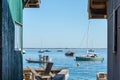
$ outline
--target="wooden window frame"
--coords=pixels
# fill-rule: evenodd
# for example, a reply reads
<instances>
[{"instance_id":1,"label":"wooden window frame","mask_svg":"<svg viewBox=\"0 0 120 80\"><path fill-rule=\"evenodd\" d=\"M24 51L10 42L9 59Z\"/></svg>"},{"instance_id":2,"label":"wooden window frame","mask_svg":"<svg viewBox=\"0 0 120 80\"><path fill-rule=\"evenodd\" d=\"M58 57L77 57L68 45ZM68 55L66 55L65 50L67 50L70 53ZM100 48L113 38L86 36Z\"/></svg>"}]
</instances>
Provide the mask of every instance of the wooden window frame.
<instances>
[{"instance_id":1,"label":"wooden window frame","mask_svg":"<svg viewBox=\"0 0 120 80\"><path fill-rule=\"evenodd\" d=\"M21 52L23 50L23 40L22 39L23 39L22 27L24 26L20 23L19 22L15 21L15 29L17 24L21 29L20 29L20 35L19 34L20 44L19 45L22 46L20 47L20 50L16 48L16 46L17 44L16 44L16 31L15 31L14 35L15 35L14 40L15 40L14 42L14 46L15 46L14 49L15 49L15 51L20 51ZM16 29L15 30L16 30Z\"/></svg>"}]
</instances>

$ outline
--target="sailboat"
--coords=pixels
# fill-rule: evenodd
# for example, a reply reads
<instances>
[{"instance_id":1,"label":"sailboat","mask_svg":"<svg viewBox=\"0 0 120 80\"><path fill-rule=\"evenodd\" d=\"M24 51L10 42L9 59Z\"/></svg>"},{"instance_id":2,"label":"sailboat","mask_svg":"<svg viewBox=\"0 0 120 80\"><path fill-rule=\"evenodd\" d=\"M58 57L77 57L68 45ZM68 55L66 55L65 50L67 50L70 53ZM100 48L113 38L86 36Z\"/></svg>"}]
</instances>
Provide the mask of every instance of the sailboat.
<instances>
[{"instance_id":1,"label":"sailboat","mask_svg":"<svg viewBox=\"0 0 120 80\"><path fill-rule=\"evenodd\" d=\"M44 53L45 51L43 48L43 41L41 39L41 47L39 51L37 52L40 53Z\"/></svg>"},{"instance_id":2,"label":"sailboat","mask_svg":"<svg viewBox=\"0 0 120 80\"><path fill-rule=\"evenodd\" d=\"M87 51L87 55L83 56L76 56L75 59L77 61L103 61L105 59L103 57L99 57L96 55L98 54L93 51L95 50L90 49L88 50Z\"/></svg>"},{"instance_id":3,"label":"sailboat","mask_svg":"<svg viewBox=\"0 0 120 80\"><path fill-rule=\"evenodd\" d=\"M96 52L92 49L87 49L87 54L84 56L76 56L75 59L77 61L103 61L105 59L102 57L100 57L96 54L98 53L94 53ZM88 25L87 38L87 48L88 46L88 35L89 27Z\"/></svg>"}]
</instances>

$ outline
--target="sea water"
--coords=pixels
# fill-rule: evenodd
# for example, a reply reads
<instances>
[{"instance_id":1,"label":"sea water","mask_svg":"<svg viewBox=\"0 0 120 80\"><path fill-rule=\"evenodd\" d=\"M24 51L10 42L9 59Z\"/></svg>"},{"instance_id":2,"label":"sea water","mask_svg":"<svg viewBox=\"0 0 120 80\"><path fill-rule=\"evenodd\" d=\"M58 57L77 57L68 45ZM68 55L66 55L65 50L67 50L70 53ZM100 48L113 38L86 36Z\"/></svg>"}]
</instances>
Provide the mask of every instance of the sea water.
<instances>
[{"instance_id":1,"label":"sea water","mask_svg":"<svg viewBox=\"0 0 120 80\"><path fill-rule=\"evenodd\" d=\"M86 55L87 49L63 49L63 51L61 52L57 52L57 49L48 49L52 52L46 52L43 54L50 56L48 57L52 58L52 62L54 63L53 66L53 68L69 68L69 79L67 80L96 80L96 73L101 72L107 72L107 49L95 49L95 52L98 53L98 56L103 57L104 57L104 61L103 62L99 61L95 62L87 61L75 61L75 57L69 57L65 56L65 53L70 50L71 52L72 50L75 54L74 56ZM38 53L39 49L25 49L26 53L27 54L23 54L23 67L25 68L26 66L30 66L34 68L37 68L42 67L41 64L33 63L26 63L28 62L24 59L29 59L29 58L37 60L39 59L39 55L42 53ZM80 65L81 66L77 66L78 62Z\"/></svg>"}]
</instances>

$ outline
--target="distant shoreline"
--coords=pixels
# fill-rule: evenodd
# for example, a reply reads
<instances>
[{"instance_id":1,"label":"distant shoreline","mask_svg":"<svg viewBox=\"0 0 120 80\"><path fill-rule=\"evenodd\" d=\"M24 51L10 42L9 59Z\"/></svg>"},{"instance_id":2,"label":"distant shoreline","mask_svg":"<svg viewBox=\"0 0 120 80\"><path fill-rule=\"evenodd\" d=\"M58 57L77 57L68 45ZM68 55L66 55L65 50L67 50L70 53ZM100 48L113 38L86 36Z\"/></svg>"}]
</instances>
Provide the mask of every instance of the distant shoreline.
<instances>
[{"instance_id":1,"label":"distant shoreline","mask_svg":"<svg viewBox=\"0 0 120 80\"><path fill-rule=\"evenodd\" d=\"M25 49L92 49L90 48L22 48ZM106 48L91 48L94 49L108 49Z\"/></svg>"}]
</instances>

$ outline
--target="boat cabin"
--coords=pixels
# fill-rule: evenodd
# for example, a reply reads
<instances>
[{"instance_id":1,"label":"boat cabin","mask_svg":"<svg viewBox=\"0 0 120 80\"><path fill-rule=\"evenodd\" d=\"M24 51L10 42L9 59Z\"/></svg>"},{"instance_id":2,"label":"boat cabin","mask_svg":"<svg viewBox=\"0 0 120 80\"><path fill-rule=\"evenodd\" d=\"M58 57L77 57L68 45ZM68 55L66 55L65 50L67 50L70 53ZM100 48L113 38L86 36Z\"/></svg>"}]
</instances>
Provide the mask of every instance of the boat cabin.
<instances>
[{"instance_id":1,"label":"boat cabin","mask_svg":"<svg viewBox=\"0 0 120 80\"><path fill-rule=\"evenodd\" d=\"M93 53L95 54L87 54L87 57L97 57L97 54Z\"/></svg>"}]
</instances>

